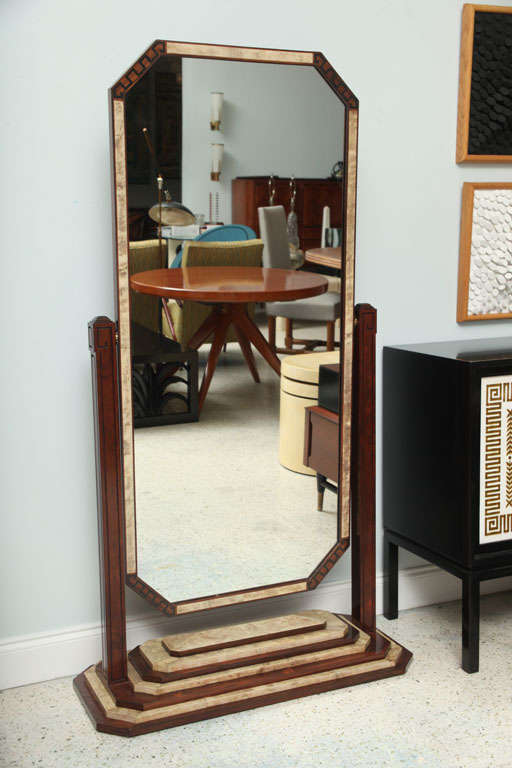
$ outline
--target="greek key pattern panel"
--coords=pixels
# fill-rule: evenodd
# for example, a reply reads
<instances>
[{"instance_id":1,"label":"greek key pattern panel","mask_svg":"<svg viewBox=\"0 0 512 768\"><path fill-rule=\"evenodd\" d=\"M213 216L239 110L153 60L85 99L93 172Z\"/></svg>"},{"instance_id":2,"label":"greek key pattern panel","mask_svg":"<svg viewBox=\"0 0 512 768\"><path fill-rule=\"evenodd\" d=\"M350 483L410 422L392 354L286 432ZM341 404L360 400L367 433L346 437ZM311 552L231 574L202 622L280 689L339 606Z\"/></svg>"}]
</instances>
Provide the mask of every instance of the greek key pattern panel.
<instances>
[{"instance_id":1,"label":"greek key pattern panel","mask_svg":"<svg viewBox=\"0 0 512 768\"><path fill-rule=\"evenodd\" d=\"M481 382L481 430L480 453L480 544L512 540L512 375L483 378Z\"/></svg>"}]
</instances>

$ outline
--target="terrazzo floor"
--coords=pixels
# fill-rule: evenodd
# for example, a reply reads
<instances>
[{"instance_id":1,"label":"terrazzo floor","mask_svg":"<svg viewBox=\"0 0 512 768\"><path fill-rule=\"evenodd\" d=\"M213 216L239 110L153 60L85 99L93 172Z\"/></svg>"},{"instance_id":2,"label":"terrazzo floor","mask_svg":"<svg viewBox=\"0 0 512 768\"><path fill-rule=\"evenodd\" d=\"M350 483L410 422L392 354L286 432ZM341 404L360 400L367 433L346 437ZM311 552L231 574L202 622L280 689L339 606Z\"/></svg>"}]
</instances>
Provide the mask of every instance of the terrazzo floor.
<instances>
[{"instance_id":1,"label":"terrazzo floor","mask_svg":"<svg viewBox=\"0 0 512 768\"><path fill-rule=\"evenodd\" d=\"M460 632L461 606L459 602L405 611L392 623L379 616L378 625L415 654L406 675L223 717L131 739L96 733L73 691L70 678L4 691L0 696L0 767L5 768L131 768L137 766L176 768L424 768L510 768L512 764L512 627L511 592L481 598L481 672L469 676L460 669Z\"/></svg>"}]
</instances>

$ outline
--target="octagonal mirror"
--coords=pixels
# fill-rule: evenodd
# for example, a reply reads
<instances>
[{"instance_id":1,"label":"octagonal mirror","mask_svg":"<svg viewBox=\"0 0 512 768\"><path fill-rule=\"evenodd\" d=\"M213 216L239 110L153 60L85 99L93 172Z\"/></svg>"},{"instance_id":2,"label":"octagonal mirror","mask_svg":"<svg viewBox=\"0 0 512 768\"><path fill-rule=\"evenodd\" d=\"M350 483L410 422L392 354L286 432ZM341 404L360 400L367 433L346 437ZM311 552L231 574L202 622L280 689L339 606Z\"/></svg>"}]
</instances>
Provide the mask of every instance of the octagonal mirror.
<instances>
[{"instance_id":1,"label":"octagonal mirror","mask_svg":"<svg viewBox=\"0 0 512 768\"><path fill-rule=\"evenodd\" d=\"M358 103L350 90L322 54L156 41L111 89L124 499L128 584L162 611L177 614L315 588L348 545L355 207ZM334 443L329 448L330 477L318 475L307 459L307 408L316 406L321 365L330 366L338 396ZM327 320L310 306L331 307ZM322 248L330 247L329 267L322 263Z\"/></svg>"}]
</instances>

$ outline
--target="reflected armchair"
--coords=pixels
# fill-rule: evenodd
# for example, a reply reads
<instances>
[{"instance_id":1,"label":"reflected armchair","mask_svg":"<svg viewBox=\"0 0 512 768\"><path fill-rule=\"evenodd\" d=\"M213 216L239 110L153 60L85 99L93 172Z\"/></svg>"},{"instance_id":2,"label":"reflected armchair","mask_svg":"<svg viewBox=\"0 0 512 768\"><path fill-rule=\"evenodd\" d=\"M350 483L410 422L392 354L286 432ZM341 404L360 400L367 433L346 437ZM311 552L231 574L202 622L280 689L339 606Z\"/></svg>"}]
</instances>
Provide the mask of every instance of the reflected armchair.
<instances>
[{"instance_id":1,"label":"reflected armchair","mask_svg":"<svg viewBox=\"0 0 512 768\"><path fill-rule=\"evenodd\" d=\"M194 238L194 242L238 242L256 239L256 234L249 226L234 224L229 225L221 225L207 230ZM177 250L176 255L171 265L171 268L182 267L183 246L179 246Z\"/></svg>"},{"instance_id":2,"label":"reflected armchair","mask_svg":"<svg viewBox=\"0 0 512 768\"><path fill-rule=\"evenodd\" d=\"M159 239L135 241L129 242L129 257L128 261L129 275L144 271L166 267L167 251L166 247L159 247ZM131 322L158 335L161 331L160 320L160 299L155 296L146 295L130 290L130 314ZM144 352L144 348L136 348L135 354Z\"/></svg>"},{"instance_id":3,"label":"reflected armchair","mask_svg":"<svg viewBox=\"0 0 512 768\"><path fill-rule=\"evenodd\" d=\"M234 242L212 242L188 241L185 246L182 261L182 267L207 266L237 266L260 267L262 263L263 242L257 239ZM196 302L185 302L181 305L170 299L167 304L174 328L175 337L172 334L165 313L162 313L162 326L164 335L175 340L180 344L182 349L186 349L189 341L211 312L211 308ZM234 328L230 325L226 339L227 342L238 340ZM249 305L249 312L255 311L253 306ZM213 338L213 334L205 342L210 343Z\"/></svg>"}]
</instances>

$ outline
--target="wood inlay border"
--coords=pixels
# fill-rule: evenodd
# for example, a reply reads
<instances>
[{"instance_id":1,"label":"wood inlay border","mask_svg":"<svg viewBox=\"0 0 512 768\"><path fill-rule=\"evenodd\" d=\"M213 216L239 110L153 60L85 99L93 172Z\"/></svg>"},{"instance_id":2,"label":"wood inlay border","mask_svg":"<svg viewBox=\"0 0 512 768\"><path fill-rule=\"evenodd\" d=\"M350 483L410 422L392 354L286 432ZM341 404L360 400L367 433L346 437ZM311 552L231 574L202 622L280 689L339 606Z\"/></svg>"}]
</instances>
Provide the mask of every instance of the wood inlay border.
<instances>
[{"instance_id":1,"label":"wood inlay border","mask_svg":"<svg viewBox=\"0 0 512 768\"><path fill-rule=\"evenodd\" d=\"M113 87L112 91L115 98L124 99L125 95L130 89L153 65L165 52L165 45L164 41L158 40L152 44L132 66L117 82Z\"/></svg>"},{"instance_id":2,"label":"wood inlay border","mask_svg":"<svg viewBox=\"0 0 512 768\"><path fill-rule=\"evenodd\" d=\"M321 53L179 42L156 40L111 89L114 162L115 233L117 244L117 258L119 353L124 499L126 526L126 568L128 585L166 615L180 614L314 589L347 548L350 534L350 501L353 331L354 327L354 279L358 114L358 99ZM343 367L340 428L340 444L341 452L338 503L338 542L327 554L308 579L235 592L172 603L154 590L137 576L135 490L131 374L128 263L127 191L124 98L136 82L145 75L162 55L180 55L192 57L313 66L345 106L345 190L343 219L345 223L342 248L342 304L340 358Z\"/></svg>"},{"instance_id":3,"label":"wood inlay border","mask_svg":"<svg viewBox=\"0 0 512 768\"><path fill-rule=\"evenodd\" d=\"M343 80L325 57L320 52L314 53L314 65L317 70L347 107L358 109L358 100L348 86Z\"/></svg>"}]
</instances>

